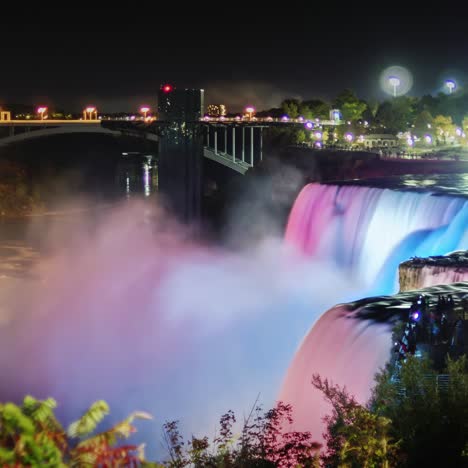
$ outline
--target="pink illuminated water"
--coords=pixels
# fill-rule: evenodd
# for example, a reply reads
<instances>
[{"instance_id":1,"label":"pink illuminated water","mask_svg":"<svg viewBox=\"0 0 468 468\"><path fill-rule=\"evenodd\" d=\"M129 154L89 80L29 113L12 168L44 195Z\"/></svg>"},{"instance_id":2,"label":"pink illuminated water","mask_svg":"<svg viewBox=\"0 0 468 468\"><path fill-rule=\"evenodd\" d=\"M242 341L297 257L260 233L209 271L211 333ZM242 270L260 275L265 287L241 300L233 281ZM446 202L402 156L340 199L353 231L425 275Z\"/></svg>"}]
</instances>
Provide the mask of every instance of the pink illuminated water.
<instances>
[{"instance_id":1,"label":"pink illuminated water","mask_svg":"<svg viewBox=\"0 0 468 468\"><path fill-rule=\"evenodd\" d=\"M60 417L66 422L73 420L97 398L109 401L114 422L136 409L153 413L155 421L140 424L140 439L159 449L160 426L166 419L179 419L188 434L213 436L216 418L231 408L242 414L249 411L258 396L267 407L279 396L295 406L297 424L318 434L321 430L320 414L310 381L314 371L345 385L363 402L368 395L373 373L387 359L389 346L387 326L342 317L343 308L336 308L321 314L335 304L370 293L392 293L395 289L396 265L409 257L441 254L468 246L466 203L463 199L367 188L312 185L305 187L292 209L285 242L280 239L264 239L237 253L188 241L183 229L169 222L166 214L147 204L127 203L100 213L97 220L77 213L72 227L65 228L62 221L47 227L32 225L48 243L38 258L31 253L26 256L35 266L22 275L18 267L20 254L15 253L0 267L0 399L20 400L29 393L41 398L52 396L58 400ZM6 252L27 252L19 245L2 245Z\"/></svg>"},{"instance_id":2,"label":"pink illuminated water","mask_svg":"<svg viewBox=\"0 0 468 468\"><path fill-rule=\"evenodd\" d=\"M402 192L365 187L322 185L308 185L301 192L291 212L285 239L302 250L305 256L315 259L328 259L339 265L342 271L363 280L372 294L388 294L397 291L395 282L398 264L409 257L445 254L454 250L468 248L468 204L465 199L408 192ZM374 375L390 358L391 336L389 325L372 323L355 319L345 306L337 306L327 312L313 325L300 346L288 371L278 399L293 404L296 430L310 430L319 437L323 430L322 419L331 409L324 401L322 395L311 386L311 376L317 373L348 389L363 404L370 396Z\"/></svg>"}]
</instances>

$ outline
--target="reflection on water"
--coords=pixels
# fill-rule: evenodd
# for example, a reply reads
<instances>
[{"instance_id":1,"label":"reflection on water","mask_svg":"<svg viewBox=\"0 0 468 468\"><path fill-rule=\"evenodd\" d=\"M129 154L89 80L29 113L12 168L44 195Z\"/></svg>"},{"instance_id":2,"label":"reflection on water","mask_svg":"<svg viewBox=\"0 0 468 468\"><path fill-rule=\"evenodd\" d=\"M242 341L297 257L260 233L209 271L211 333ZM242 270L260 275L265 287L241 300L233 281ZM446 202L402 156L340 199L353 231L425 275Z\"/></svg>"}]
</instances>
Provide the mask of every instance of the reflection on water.
<instances>
[{"instance_id":1,"label":"reflection on water","mask_svg":"<svg viewBox=\"0 0 468 468\"><path fill-rule=\"evenodd\" d=\"M158 187L157 166L155 159L153 155L142 155L138 154L134 155L125 153L117 166L117 180L120 191L125 193L127 198L136 195L143 195L147 197L156 192Z\"/></svg>"}]
</instances>

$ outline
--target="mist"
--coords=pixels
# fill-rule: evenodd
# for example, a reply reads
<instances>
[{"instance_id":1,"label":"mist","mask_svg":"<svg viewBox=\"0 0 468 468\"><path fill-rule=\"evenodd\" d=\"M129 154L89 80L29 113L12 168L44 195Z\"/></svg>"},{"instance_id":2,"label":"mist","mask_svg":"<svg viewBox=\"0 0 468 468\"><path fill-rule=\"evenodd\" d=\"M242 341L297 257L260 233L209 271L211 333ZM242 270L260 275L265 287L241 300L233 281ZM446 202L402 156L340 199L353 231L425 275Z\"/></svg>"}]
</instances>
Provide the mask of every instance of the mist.
<instances>
[{"instance_id":1,"label":"mist","mask_svg":"<svg viewBox=\"0 0 468 468\"><path fill-rule=\"evenodd\" d=\"M357 287L330 264L308 261L284 244L278 231L268 236L268 223L255 240L240 244L235 251L196 242L154 202L126 201L99 211L79 209L79 203L73 204L73 217L37 217L31 222L28 237L41 239L40 254L35 256L17 244L12 263L26 253L31 265L26 274L9 275L7 265L3 265L4 274L0 280L0 399L20 402L27 393L39 398L54 397L59 403L58 415L65 425L76 419L96 399L105 399L111 406L111 415L106 424L120 420L133 410L147 410L156 419L140 422L134 441L148 443L148 456L165 456L159 442L161 425L167 420L179 419L184 434L213 435L216 422L223 413L232 408L239 416L248 412L258 396L261 403L268 407L274 404L287 369L302 339L321 313L339 300L349 298Z\"/></svg>"}]
</instances>

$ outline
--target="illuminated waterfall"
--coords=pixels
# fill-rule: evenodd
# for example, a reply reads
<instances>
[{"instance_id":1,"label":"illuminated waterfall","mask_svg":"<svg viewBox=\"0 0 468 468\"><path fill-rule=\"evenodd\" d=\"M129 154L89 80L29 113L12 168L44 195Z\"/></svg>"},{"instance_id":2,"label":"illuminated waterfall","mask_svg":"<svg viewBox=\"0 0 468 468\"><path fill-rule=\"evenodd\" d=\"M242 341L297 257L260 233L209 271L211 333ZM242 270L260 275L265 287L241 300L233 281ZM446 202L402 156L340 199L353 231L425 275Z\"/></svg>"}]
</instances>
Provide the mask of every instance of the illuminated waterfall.
<instances>
[{"instance_id":1,"label":"illuminated waterfall","mask_svg":"<svg viewBox=\"0 0 468 468\"><path fill-rule=\"evenodd\" d=\"M418 193L366 187L310 184L304 188L297 199L291 212L285 240L297 246L308 256L319 259L330 260L375 288L375 292L387 294L396 290L396 276L398 264L413 256L441 255L468 246L468 203L465 199L446 196L435 196L430 193Z\"/></svg>"},{"instance_id":2,"label":"illuminated waterfall","mask_svg":"<svg viewBox=\"0 0 468 468\"><path fill-rule=\"evenodd\" d=\"M356 186L308 185L302 190L291 212L286 234L287 241L295 245L306 255L313 258L329 259L368 285L369 294L391 294L397 291L396 281L398 264L413 256L441 255L455 250L468 248L468 202L462 198ZM331 409L324 401L322 395L311 386L311 376L316 373L346 388L362 403L368 400L375 373L384 365L390 356L390 325L355 319L342 304L333 308L321 316L308 333L296 354L286 376L279 399L293 404L296 430L311 430L315 437L319 438L324 429L322 419Z\"/></svg>"}]
</instances>

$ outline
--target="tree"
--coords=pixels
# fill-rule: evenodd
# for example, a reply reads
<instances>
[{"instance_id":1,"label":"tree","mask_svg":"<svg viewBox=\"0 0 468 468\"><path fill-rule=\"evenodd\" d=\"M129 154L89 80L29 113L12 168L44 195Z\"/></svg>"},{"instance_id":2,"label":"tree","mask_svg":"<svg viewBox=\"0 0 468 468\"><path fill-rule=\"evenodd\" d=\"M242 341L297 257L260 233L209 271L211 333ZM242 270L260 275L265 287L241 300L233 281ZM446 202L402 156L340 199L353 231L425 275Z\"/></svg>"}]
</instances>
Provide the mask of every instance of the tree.
<instances>
[{"instance_id":1,"label":"tree","mask_svg":"<svg viewBox=\"0 0 468 468\"><path fill-rule=\"evenodd\" d=\"M304 130L300 129L295 132L295 137L294 139L296 144L300 144L305 142L306 140L306 133Z\"/></svg>"},{"instance_id":2,"label":"tree","mask_svg":"<svg viewBox=\"0 0 468 468\"><path fill-rule=\"evenodd\" d=\"M332 405L332 414L324 418L327 426L327 431L324 435L327 445L327 450L323 457L324 466L357 467L384 467L395 466L398 461L403 458L399 447L400 443L394 443L390 434L391 430L391 419L373 413L363 406L358 404L354 398L347 393L345 389L329 383L327 379L323 380L317 374L312 377L312 384L323 393L325 398Z\"/></svg>"},{"instance_id":3,"label":"tree","mask_svg":"<svg viewBox=\"0 0 468 468\"><path fill-rule=\"evenodd\" d=\"M389 367L376 376L376 384L369 406L373 413L390 419L392 423L390 432L394 439L401 440L401 448L406 456L405 466L413 467L426 466L443 466L449 467L468 466L468 383L467 362L465 356L457 360L447 359L448 385L446 389L439 387L437 375L429 360L409 356L397 374Z\"/></svg>"},{"instance_id":4,"label":"tree","mask_svg":"<svg viewBox=\"0 0 468 468\"><path fill-rule=\"evenodd\" d=\"M348 89L345 89L335 98L334 103L334 107L340 109L342 115L344 120L349 121L353 121L361 119L363 114L367 108L367 104L365 102L358 99L354 92Z\"/></svg>"},{"instance_id":5,"label":"tree","mask_svg":"<svg viewBox=\"0 0 468 468\"><path fill-rule=\"evenodd\" d=\"M292 119L296 119L299 115L299 108L300 104L298 100L294 99L287 99L282 102L281 107L284 113L290 117Z\"/></svg>"},{"instance_id":6,"label":"tree","mask_svg":"<svg viewBox=\"0 0 468 468\"><path fill-rule=\"evenodd\" d=\"M279 402L276 407L264 413L261 407L255 406L244 423L239 435L234 435L233 426L236 421L234 413L230 411L221 417L219 427L219 434L210 445L207 437L199 438L193 437L186 445L180 435L176 421L169 422L164 425L166 443L171 460L167 463L170 468L178 468L186 466L205 467L271 468L276 467L319 467L318 451L321 445L313 441L309 432L288 432L287 428L292 422L292 407ZM185 444L188 448L184 449Z\"/></svg>"},{"instance_id":7,"label":"tree","mask_svg":"<svg viewBox=\"0 0 468 468\"><path fill-rule=\"evenodd\" d=\"M467 132L468 130L468 116L465 116L462 121L462 127L465 132Z\"/></svg>"},{"instance_id":8,"label":"tree","mask_svg":"<svg viewBox=\"0 0 468 468\"><path fill-rule=\"evenodd\" d=\"M433 119L433 126L436 133L437 140L442 143L446 143L447 137L454 134L455 130L455 127L450 116L438 115Z\"/></svg>"},{"instance_id":9,"label":"tree","mask_svg":"<svg viewBox=\"0 0 468 468\"><path fill-rule=\"evenodd\" d=\"M71 424L66 432L53 414L57 403L51 398L41 401L30 396L26 396L21 407L11 403L0 404L0 466L68 466L133 466L137 466L144 460L143 447L132 445L118 445L118 441L126 439L136 430L132 423L134 419L152 419L147 413L139 412L132 413L128 418L106 431L90 436L97 426L109 412L109 406L103 401L96 401L79 420ZM76 444L73 439L79 439Z\"/></svg>"},{"instance_id":10,"label":"tree","mask_svg":"<svg viewBox=\"0 0 468 468\"><path fill-rule=\"evenodd\" d=\"M304 101L300 104L299 113L306 119L313 119L317 118L322 119L329 119L329 113L330 109L329 105L324 102L320 100L307 100L309 101Z\"/></svg>"},{"instance_id":11,"label":"tree","mask_svg":"<svg viewBox=\"0 0 468 468\"><path fill-rule=\"evenodd\" d=\"M406 131L409 127L413 120L415 100L405 96L402 96L395 98L391 101L385 101L381 103L377 111L376 118L377 122L384 128L387 133L396 133L402 131Z\"/></svg>"},{"instance_id":12,"label":"tree","mask_svg":"<svg viewBox=\"0 0 468 468\"><path fill-rule=\"evenodd\" d=\"M429 132L430 132L433 124L433 118L428 110L424 110L418 114L414 122L414 128L416 135L420 137Z\"/></svg>"},{"instance_id":13,"label":"tree","mask_svg":"<svg viewBox=\"0 0 468 468\"><path fill-rule=\"evenodd\" d=\"M341 112L343 117L343 120L348 121L354 121L358 120L362 118L363 114L367 107L366 103L362 101L360 101L353 103L344 103L341 108Z\"/></svg>"}]
</instances>

